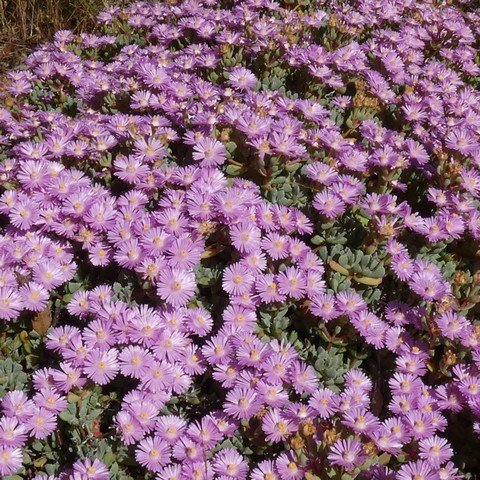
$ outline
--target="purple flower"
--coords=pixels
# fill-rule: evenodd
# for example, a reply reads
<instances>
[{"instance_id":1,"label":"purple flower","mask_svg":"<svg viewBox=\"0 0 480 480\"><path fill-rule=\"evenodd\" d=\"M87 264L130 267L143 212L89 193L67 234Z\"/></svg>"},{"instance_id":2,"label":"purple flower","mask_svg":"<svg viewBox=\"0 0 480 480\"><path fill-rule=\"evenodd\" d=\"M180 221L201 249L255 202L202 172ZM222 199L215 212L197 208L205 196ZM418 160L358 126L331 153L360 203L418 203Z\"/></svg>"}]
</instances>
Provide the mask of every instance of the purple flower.
<instances>
[{"instance_id":1,"label":"purple flower","mask_svg":"<svg viewBox=\"0 0 480 480\"><path fill-rule=\"evenodd\" d=\"M321 192L316 194L314 200L312 204L319 212L328 218L335 218L339 216L345 212L346 208L346 204L339 196L332 192L327 190Z\"/></svg>"},{"instance_id":2,"label":"purple flower","mask_svg":"<svg viewBox=\"0 0 480 480\"><path fill-rule=\"evenodd\" d=\"M453 340L458 338L462 332L464 332L470 325L466 318L452 311L449 311L442 314L438 317L436 319L437 326L439 327L442 334L447 338Z\"/></svg>"},{"instance_id":3,"label":"purple flower","mask_svg":"<svg viewBox=\"0 0 480 480\"><path fill-rule=\"evenodd\" d=\"M263 416L262 421L262 429L265 434L267 439L273 442L277 443L286 440L287 437L291 435L294 430L293 424L288 420L282 416L280 410L273 408L275 409L270 410Z\"/></svg>"},{"instance_id":4,"label":"purple flower","mask_svg":"<svg viewBox=\"0 0 480 480\"><path fill-rule=\"evenodd\" d=\"M332 446L328 457L329 461L336 465L343 467L348 471L352 470L366 459L366 456L363 452L362 444L359 441L350 439L344 440L343 439L338 441Z\"/></svg>"},{"instance_id":5,"label":"purple flower","mask_svg":"<svg viewBox=\"0 0 480 480\"><path fill-rule=\"evenodd\" d=\"M450 149L458 152L464 155L467 155L472 153L478 149L478 143L468 130L461 128L449 132L445 138L445 146Z\"/></svg>"},{"instance_id":6,"label":"purple flower","mask_svg":"<svg viewBox=\"0 0 480 480\"><path fill-rule=\"evenodd\" d=\"M446 440L435 435L434 436L419 441L420 457L428 462L433 467L437 468L450 459L453 455L453 451Z\"/></svg>"},{"instance_id":7,"label":"purple flower","mask_svg":"<svg viewBox=\"0 0 480 480\"><path fill-rule=\"evenodd\" d=\"M194 146L192 155L194 160L201 163L202 166L209 167L223 164L226 160L226 150L224 145L217 140L208 137L200 140Z\"/></svg>"},{"instance_id":8,"label":"purple flower","mask_svg":"<svg viewBox=\"0 0 480 480\"><path fill-rule=\"evenodd\" d=\"M281 453L275 461L275 466L279 473L281 480L299 480L303 478L305 471L303 467L294 459L292 454L290 453Z\"/></svg>"},{"instance_id":9,"label":"purple flower","mask_svg":"<svg viewBox=\"0 0 480 480\"><path fill-rule=\"evenodd\" d=\"M410 462L402 466L397 473L397 480L415 480L419 479L426 480L433 480L438 478L436 473L432 467L426 461L421 460L414 462Z\"/></svg>"},{"instance_id":10,"label":"purple flower","mask_svg":"<svg viewBox=\"0 0 480 480\"><path fill-rule=\"evenodd\" d=\"M224 290L228 293L236 295L241 295L247 293L253 285L254 277L248 268L238 263L232 265L224 270L223 282L222 285Z\"/></svg>"},{"instance_id":11,"label":"purple flower","mask_svg":"<svg viewBox=\"0 0 480 480\"><path fill-rule=\"evenodd\" d=\"M74 475L76 475L83 480L107 480L109 477L109 471L104 463L97 459L93 460L88 459L82 460L78 460L73 464Z\"/></svg>"},{"instance_id":12,"label":"purple flower","mask_svg":"<svg viewBox=\"0 0 480 480\"><path fill-rule=\"evenodd\" d=\"M213 459L212 465L213 471L219 475L223 475L226 478L233 478L241 480L245 480L247 477L248 469L248 465L244 458L235 450L231 448L225 448L216 454Z\"/></svg>"},{"instance_id":13,"label":"purple flower","mask_svg":"<svg viewBox=\"0 0 480 480\"><path fill-rule=\"evenodd\" d=\"M25 425L21 424L17 418L13 417L4 417L0 419L0 442L3 446L10 447L14 448L23 446L27 439L27 429Z\"/></svg>"},{"instance_id":14,"label":"purple flower","mask_svg":"<svg viewBox=\"0 0 480 480\"><path fill-rule=\"evenodd\" d=\"M261 404L255 391L248 388L233 389L227 394L224 406L224 411L235 418L242 419L248 419L257 413L261 409Z\"/></svg>"},{"instance_id":15,"label":"purple flower","mask_svg":"<svg viewBox=\"0 0 480 480\"><path fill-rule=\"evenodd\" d=\"M196 286L194 274L188 271L174 268L166 268L159 275L157 291L158 295L168 303L175 307L185 305L192 296L195 290Z\"/></svg>"},{"instance_id":16,"label":"purple flower","mask_svg":"<svg viewBox=\"0 0 480 480\"><path fill-rule=\"evenodd\" d=\"M242 67L238 67L231 71L229 75L229 83L235 88L245 90L249 90L253 88L256 84L257 80L255 76L251 71L247 69Z\"/></svg>"},{"instance_id":17,"label":"purple flower","mask_svg":"<svg viewBox=\"0 0 480 480\"><path fill-rule=\"evenodd\" d=\"M170 449L167 443L159 438L155 436L153 437L147 437L140 441L135 453L135 458L139 464L154 472L160 472L163 466L164 466L169 462L170 454Z\"/></svg>"},{"instance_id":18,"label":"purple flower","mask_svg":"<svg viewBox=\"0 0 480 480\"><path fill-rule=\"evenodd\" d=\"M43 408L39 408L34 411L32 415L28 420L26 424L27 427L30 431L33 436L38 439L44 439L49 435L55 430L57 425L56 420L56 415L50 411Z\"/></svg>"},{"instance_id":19,"label":"purple flower","mask_svg":"<svg viewBox=\"0 0 480 480\"><path fill-rule=\"evenodd\" d=\"M83 368L84 373L98 384L103 385L107 383L116 376L120 368L117 361L118 353L117 349L111 349L104 351L97 349L92 349L87 355L85 359L85 364Z\"/></svg>"},{"instance_id":20,"label":"purple flower","mask_svg":"<svg viewBox=\"0 0 480 480\"><path fill-rule=\"evenodd\" d=\"M230 232L230 236L232 240L232 244L242 253L251 253L258 250L260 246L261 237L261 233L259 229L249 223L240 223L231 227Z\"/></svg>"},{"instance_id":21,"label":"purple flower","mask_svg":"<svg viewBox=\"0 0 480 480\"><path fill-rule=\"evenodd\" d=\"M0 446L0 475L5 476L11 475L21 468L23 460L22 452L20 448L16 448L5 446Z\"/></svg>"},{"instance_id":22,"label":"purple flower","mask_svg":"<svg viewBox=\"0 0 480 480\"><path fill-rule=\"evenodd\" d=\"M20 312L24 306L24 304L20 295L15 289L7 287L0 287L0 319L5 320L11 320L17 317Z\"/></svg>"},{"instance_id":23,"label":"purple flower","mask_svg":"<svg viewBox=\"0 0 480 480\"><path fill-rule=\"evenodd\" d=\"M284 272L279 273L276 279L278 283L278 288L280 293L288 296L295 299L299 299L303 297L306 292L307 283L304 275L302 271L295 267L287 267Z\"/></svg>"}]
</instances>

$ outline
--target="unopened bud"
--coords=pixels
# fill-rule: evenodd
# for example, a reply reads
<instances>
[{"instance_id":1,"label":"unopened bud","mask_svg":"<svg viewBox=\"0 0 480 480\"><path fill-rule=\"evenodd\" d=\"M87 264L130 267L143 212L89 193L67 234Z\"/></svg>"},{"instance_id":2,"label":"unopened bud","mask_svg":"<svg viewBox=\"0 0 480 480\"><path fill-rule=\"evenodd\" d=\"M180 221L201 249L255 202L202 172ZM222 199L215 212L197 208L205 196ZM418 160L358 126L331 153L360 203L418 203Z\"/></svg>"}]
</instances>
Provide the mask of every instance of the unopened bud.
<instances>
[{"instance_id":1,"label":"unopened bud","mask_svg":"<svg viewBox=\"0 0 480 480\"><path fill-rule=\"evenodd\" d=\"M309 437L313 436L316 432L316 427L310 422L308 422L304 424L302 428L302 432L303 436L308 437Z\"/></svg>"},{"instance_id":2,"label":"unopened bud","mask_svg":"<svg viewBox=\"0 0 480 480\"><path fill-rule=\"evenodd\" d=\"M468 278L466 272L459 270L455 272L454 281L457 285L463 285L467 282Z\"/></svg>"},{"instance_id":3,"label":"unopened bud","mask_svg":"<svg viewBox=\"0 0 480 480\"><path fill-rule=\"evenodd\" d=\"M304 448L305 444L304 440L297 434L290 440L290 444L293 449L296 450L301 450Z\"/></svg>"},{"instance_id":4,"label":"unopened bud","mask_svg":"<svg viewBox=\"0 0 480 480\"><path fill-rule=\"evenodd\" d=\"M336 430L333 427L332 429L328 429L323 432L323 441L328 445L333 445L337 439L339 435Z\"/></svg>"}]
</instances>

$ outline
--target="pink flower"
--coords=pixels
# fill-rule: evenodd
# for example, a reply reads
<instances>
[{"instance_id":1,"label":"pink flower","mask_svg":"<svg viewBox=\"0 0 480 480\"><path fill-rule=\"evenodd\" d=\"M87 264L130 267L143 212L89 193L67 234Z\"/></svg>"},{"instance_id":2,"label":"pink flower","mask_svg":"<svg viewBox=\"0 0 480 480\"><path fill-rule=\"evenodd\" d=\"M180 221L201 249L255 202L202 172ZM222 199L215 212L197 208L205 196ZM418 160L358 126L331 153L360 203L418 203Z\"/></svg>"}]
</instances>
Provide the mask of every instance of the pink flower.
<instances>
[{"instance_id":1,"label":"pink flower","mask_svg":"<svg viewBox=\"0 0 480 480\"><path fill-rule=\"evenodd\" d=\"M316 390L310 399L309 404L317 413L321 418L328 418L332 416L337 410L336 404L337 402L335 393L328 389L327 388Z\"/></svg>"},{"instance_id":2,"label":"pink flower","mask_svg":"<svg viewBox=\"0 0 480 480\"><path fill-rule=\"evenodd\" d=\"M258 395L252 389L246 388L241 388L239 389L234 389L227 394L224 406L224 411L235 418L242 419L248 419L259 411L261 407L261 403L259 402Z\"/></svg>"},{"instance_id":3,"label":"pink flower","mask_svg":"<svg viewBox=\"0 0 480 480\"><path fill-rule=\"evenodd\" d=\"M419 442L420 455L419 453L420 458L424 459L434 467L438 468L447 461L450 460L453 455L453 451L446 439L445 439L435 435L429 438L423 439Z\"/></svg>"},{"instance_id":4,"label":"pink flower","mask_svg":"<svg viewBox=\"0 0 480 480\"><path fill-rule=\"evenodd\" d=\"M265 434L267 439L276 443L281 442L285 440L291 435L294 430L294 425L290 421L285 418L283 418L279 410L274 408L275 409L270 410L263 416L262 421L262 429Z\"/></svg>"},{"instance_id":5,"label":"pink flower","mask_svg":"<svg viewBox=\"0 0 480 480\"><path fill-rule=\"evenodd\" d=\"M243 265L237 263L227 267L224 271L222 286L224 290L228 293L236 295L241 295L247 293L253 285L254 277L250 270Z\"/></svg>"},{"instance_id":6,"label":"pink flower","mask_svg":"<svg viewBox=\"0 0 480 480\"><path fill-rule=\"evenodd\" d=\"M124 411L120 411L115 418L115 423L121 436L123 444L130 445L134 443L144 437L145 430L135 419L129 412Z\"/></svg>"},{"instance_id":7,"label":"pink flower","mask_svg":"<svg viewBox=\"0 0 480 480\"><path fill-rule=\"evenodd\" d=\"M37 408L33 413L26 424L30 431L33 436L38 439L42 439L47 437L49 435L55 430L57 425L56 414L46 409L42 408Z\"/></svg>"},{"instance_id":8,"label":"pink flower","mask_svg":"<svg viewBox=\"0 0 480 480\"><path fill-rule=\"evenodd\" d=\"M195 292L196 285L195 280L195 275L189 271L176 269L177 268L165 268L159 275L157 291L158 295L169 304L175 307L186 305Z\"/></svg>"},{"instance_id":9,"label":"pink flower","mask_svg":"<svg viewBox=\"0 0 480 480\"><path fill-rule=\"evenodd\" d=\"M104 351L96 348L90 351L85 358L85 363L83 369L84 373L93 380L100 385L106 384L116 376L120 368L117 360L118 352L116 349L111 349Z\"/></svg>"},{"instance_id":10,"label":"pink flower","mask_svg":"<svg viewBox=\"0 0 480 480\"><path fill-rule=\"evenodd\" d=\"M223 475L227 478L231 478L237 480L245 480L247 477L248 469L248 465L244 458L235 450L231 448L224 448L214 456L212 465L214 472L219 475Z\"/></svg>"},{"instance_id":11,"label":"pink flower","mask_svg":"<svg viewBox=\"0 0 480 480\"><path fill-rule=\"evenodd\" d=\"M11 320L17 317L20 312L24 306L24 303L21 296L15 289L8 287L0 287L0 320Z\"/></svg>"},{"instance_id":12,"label":"pink flower","mask_svg":"<svg viewBox=\"0 0 480 480\"><path fill-rule=\"evenodd\" d=\"M328 460L334 464L343 467L348 471L352 470L366 459L366 455L364 454L362 445L359 441L350 439L344 440L343 439L337 441L331 448L330 452L328 455Z\"/></svg>"},{"instance_id":13,"label":"pink flower","mask_svg":"<svg viewBox=\"0 0 480 480\"><path fill-rule=\"evenodd\" d=\"M108 480L109 476L109 471L104 463L97 459L93 460L87 459L82 460L78 460L73 464L73 469L76 475L74 479L83 480Z\"/></svg>"},{"instance_id":14,"label":"pink flower","mask_svg":"<svg viewBox=\"0 0 480 480\"><path fill-rule=\"evenodd\" d=\"M206 167L220 165L224 163L226 159L226 151L225 147L222 143L215 139L208 137L199 140L194 146L192 156L194 160L199 162Z\"/></svg>"},{"instance_id":15,"label":"pink flower","mask_svg":"<svg viewBox=\"0 0 480 480\"><path fill-rule=\"evenodd\" d=\"M232 226L230 230L230 236L232 240L232 244L242 253L251 253L259 249L261 240L261 231L250 223L243 223L237 224Z\"/></svg>"},{"instance_id":16,"label":"pink flower","mask_svg":"<svg viewBox=\"0 0 480 480\"><path fill-rule=\"evenodd\" d=\"M167 443L158 437L154 436L155 437L148 437L140 441L135 453L135 458L139 464L154 472L159 472L163 466L164 466L170 461L170 449Z\"/></svg>"},{"instance_id":17,"label":"pink flower","mask_svg":"<svg viewBox=\"0 0 480 480\"><path fill-rule=\"evenodd\" d=\"M5 446L0 446L0 475L5 477L14 473L21 468L23 460L22 452L20 448L16 448Z\"/></svg>"}]
</instances>

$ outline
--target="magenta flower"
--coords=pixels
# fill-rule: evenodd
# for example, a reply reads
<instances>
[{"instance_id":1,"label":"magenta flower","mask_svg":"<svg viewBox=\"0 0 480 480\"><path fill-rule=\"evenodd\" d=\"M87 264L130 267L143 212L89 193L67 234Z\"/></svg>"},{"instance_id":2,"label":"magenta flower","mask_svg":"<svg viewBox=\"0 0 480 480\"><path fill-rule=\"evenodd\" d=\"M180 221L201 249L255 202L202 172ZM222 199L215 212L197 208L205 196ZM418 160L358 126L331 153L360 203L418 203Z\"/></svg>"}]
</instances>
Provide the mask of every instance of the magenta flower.
<instances>
[{"instance_id":1,"label":"magenta flower","mask_svg":"<svg viewBox=\"0 0 480 480\"><path fill-rule=\"evenodd\" d=\"M202 166L208 167L220 165L226 161L226 151L225 147L222 143L215 139L208 137L199 140L194 146L192 156L195 161L200 162Z\"/></svg>"},{"instance_id":2,"label":"magenta flower","mask_svg":"<svg viewBox=\"0 0 480 480\"><path fill-rule=\"evenodd\" d=\"M232 240L232 244L242 253L251 253L258 250L260 246L261 236L261 232L259 229L248 223L240 223L231 227L230 232L230 236Z\"/></svg>"},{"instance_id":3,"label":"magenta flower","mask_svg":"<svg viewBox=\"0 0 480 480\"><path fill-rule=\"evenodd\" d=\"M332 416L337 410L336 405L336 397L335 393L328 389L320 389L315 391L310 399L309 404L316 412L321 418L328 418Z\"/></svg>"},{"instance_id":4,"label":"magenta flower","mask_svg":"<svg viewBox=\"0 0 480 480\"><path fill-rule=\"evenodd\" d=\"M109 471L104 463L97 459L93 460L88 459L82 460L77 460L73 465L73 469L75 473L79 475L82 480L107 480L109 477Z\"/></svg>"},{"instance_id":5,"label":"magenta flower","mask_svg":"<svg viewBox=\"0 0 480 480\"><path fill-rule=\"evenodd\" d=\"M20 448L16 448L5 446L0 446L0 475L5 476L5 477L14 473L21 468L23 460L22 452Z\"/></svg>"},{"instance_id":6,"label":"magenta flower","mask_svg":"<svg viewBox=\"0 0 480 480\"><path fill-rule=\"evenodd\" d=\"M49 435L55 430L57 425L56 420L56 415L50 411L44 408L39 408L34 411L32 415L28 420L26 425L27 427L35 438L40 439L46 438Z\"/></svg>"},{"instance_id":7,"label":"magenta flower","mask_svg":"<svg viewBox=\"0 0 480 480\"><path fill-rule=\"evenodd\" d=\"M107 383L116 376L120 368L117 360L118 352L116 349L110 349L106 351L103 351L99 349L92 349L87 355L85 359L85 364L83 368L84 373L98 384L103 385Z\"/></svg>"},{"instance_id":8,"label":"magenta flower","mask_svg":"<svg viewBox=\"0 0 480 480\"><path fill-rule=\"evenodd\" d=\"M194 274L188 271L174 268L166 268L159 275L157 291L158 295L169 304L175 307L186 305L195 292L196 285Z\"/></svg>"},{"instance_id":9,"label":"magenta flower","mask_svg":"<svg viewBox=\"0 0 480 480\"><path fill-rule=\"evenodd\" d=\"M402 466L397 473L397 480L416 480L420 479L425 480L433 480L438 478L437 474L429 464L422 460L414 462L410 462Z\"/></svg>"},{"instance_id":10,"label":"magenta flower","mask_svg":"<svg viewBox=\"0 0 480 480\"><path fill-rule=\"evenodd\" d=\"M11 320L17 317L19 313L22 309L24 307L24 303L20 294L16 292L13 288L5 287L0 287L0 319L5 320Z\"/></svg>"},{"instance_id":11,"label":"magenta flower","mask_svg":"<svg viewBox=\"0 0 480 480\"><path fill-rule=\"evenodd\" d=\"M429 438L423 439L419 442L420 456L423 460L427 461L433 467L438 468L447 461L450 460L453 455L453 451L446 439L445 439L435 435Z\"/></svg>"},{"instance_id":12,"label":"magenta flower","mask_svg":"<svg viewBox=\"0 0 480 480\"><path fill-rule=\"evenodd\" d=\"M147 437L140 441L135 453L135 457L139 464L154 472L160 472L163 466L164 466L169 462L170 454L170 449L167 443L159 438L155 436L153 437Z\"/></svg>"},{"instance_id":13,"label":"magenta flower","mask_svg":"<svg viewBox=\"0 0 480 480\"><path fill-rule=\"evenodd\" d=\"M227 478L231 478L241 480L245 480L247 477L248 469L248 465L242 456L235 450L231 448L225 448L215 455L212 465L213 471L219 475L223 475Z\"/></svg>"},{"instance_id":14,"label":"magenta flower","mask_svg":"<svg viewBox=\"0 0 480 480\"><path fill-rule=\"evenodd\" d=\"M300 480L304 478L305 469L294 459L292 454L283 452L279 455L275 461L275 466L278 471L281 480Z\"/></svg>"},{"instance_id":15,"label":"magenta flower","mask_svg":"<svg viewBox=\"0 0 480 480\"><path fill-rule=\"evenodd\" d=\"M350 439L342 440L337 441L331 448L328 458L333 464L343 467L348 471L352 470L363 462L367 458L363 451L362 445L359 441Z\"/></svg>"},{"instance_id":16,"label":"magenta flower","mask_svg":"<svg viewBox=\"0 0 480 480\"><path fill-rule=\"evenodd\" d=\"M267 440L277 443L286 440L290 436L294 430L293 424L287 419L282 417L280 411L276 409L272 409L267 412L262 419L262 429L266 436Z\"/></svg>"},{"instance_id":17,"label":"magenta flower","mask_svg":"<svg viewBox=\"0 0 480 480\"><path fill-rule=\"evenodd\" d=\"M257 395L254 390L247 388L233 389L227 394L224 406L224 411L228 414L235 418L242 419L247 419L256 414L260 410L261 406Z\"/></svg>"},{"instance_id":18,"label":"magenta flower","mask_svg":"<svg viewBox=\"0 0 480 480\"><path fill-rule=\"evenodd\" d=\"M238 263L232 265L224 270L224 273L222 285L224 290L228 293L236 295L242 295L248 292L253 284L254 280L254 276L248 268Z\"/></svg>"}]
</instances>

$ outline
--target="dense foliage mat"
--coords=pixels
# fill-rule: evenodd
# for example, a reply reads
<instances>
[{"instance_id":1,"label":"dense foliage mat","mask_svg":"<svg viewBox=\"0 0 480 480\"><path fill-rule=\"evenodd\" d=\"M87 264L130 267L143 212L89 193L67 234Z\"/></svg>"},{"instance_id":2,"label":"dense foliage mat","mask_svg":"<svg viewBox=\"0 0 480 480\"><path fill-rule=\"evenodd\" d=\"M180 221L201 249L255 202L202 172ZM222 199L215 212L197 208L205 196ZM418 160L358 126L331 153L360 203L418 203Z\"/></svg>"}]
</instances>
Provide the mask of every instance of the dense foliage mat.
<instances>
[{"instance_id":1,"label":"dense foliage mat","mask_svg":"<svg viewBox=\"0 0 480 480\"><path fill-rule=\"evenodd\" d=\"M101 35L57 32L53 42L36 50L1 88L0 129L0 477L12 479L128 480L132 479L185 480L292 480L357 479L440 480L476 477L480 472L480 141L479 47L480 15L476 2L296 0L169 1L110 8L99 16Z\"/></svg>"}]
</instances>

